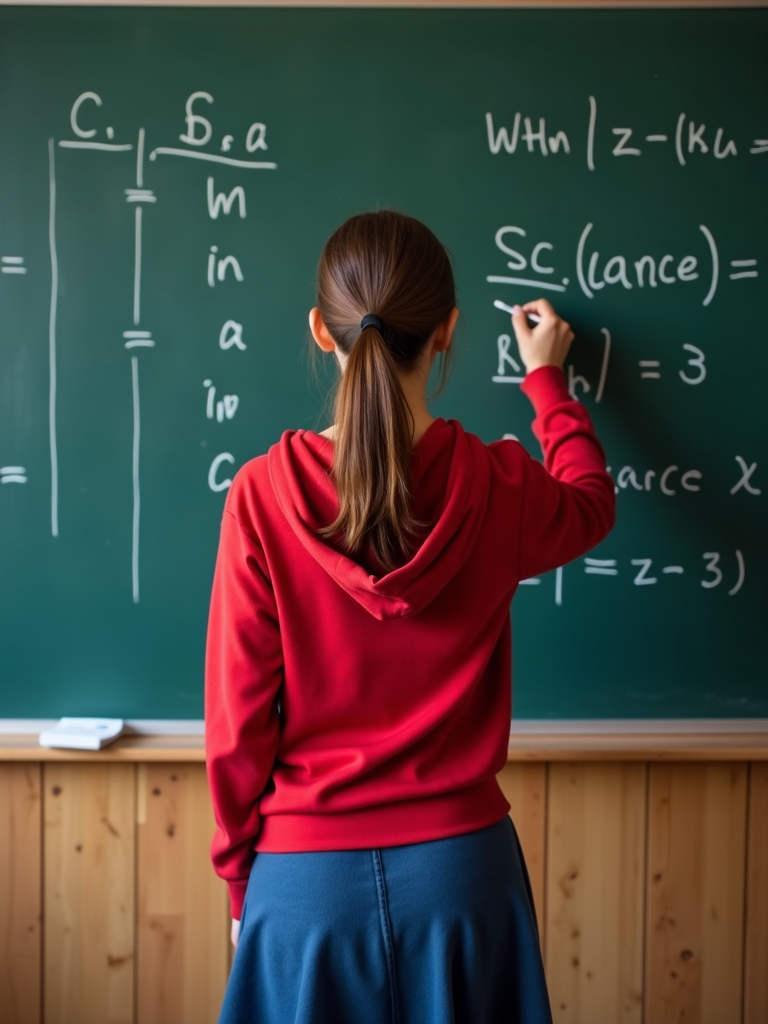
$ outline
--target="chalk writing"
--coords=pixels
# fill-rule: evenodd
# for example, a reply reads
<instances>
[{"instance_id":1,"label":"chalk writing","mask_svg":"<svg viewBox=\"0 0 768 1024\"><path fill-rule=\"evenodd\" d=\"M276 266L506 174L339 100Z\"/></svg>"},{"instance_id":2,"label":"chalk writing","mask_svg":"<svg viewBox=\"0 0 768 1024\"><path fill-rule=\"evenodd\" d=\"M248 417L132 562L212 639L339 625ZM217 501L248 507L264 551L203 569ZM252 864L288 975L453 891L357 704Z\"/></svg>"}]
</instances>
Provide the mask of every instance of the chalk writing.
<instances>
[{"instance_id":1,"label":"chalk writing","mask_svg":"<svg viewBox=\"0 0 768 1024\"><path fill-rule=\"evenodd\" d=\"M18 256L4 256L0 258L0 271L4 274L12 274L25 275L28 269L24 265L24 257Z\"/></svg>"},{"instance_id":2,"label":"chalk writing","mask_svg":"<svg viewBox=\"0 0 768 1024\"><path fill-rule=\"evenodd\" d=\"M233 347L243 350L247 349L243 339L243 325L233 320L227 320L224 324L219 335L219 347L223 350L227 350Z\"/></svg>"},{"instance_id":3,"label":"chalk writing","mask_svg":"<svg viewBox=\"0 0 768 1024\"><path fill-rule=\"evenodd\" d=\"M629 574L633 584L637 586L652 586L663 582L662 577L682 576L686 575L686 567L680 564L670 564L661 566L659 570L655 570L655 559L651 557L629 558L628 563L632 568ZM721 552L705 552L700 556L703 563L689 568L688 572L696 578L703 589L712 590L721 585L725 578L721 562ZM619 577L621 563L619 559L585 557L582 561L584 575ZM727 592L728 596L735 596L743 587L746 577L746 562L741 549L736 549L733 554L735 566L735 578L732 586Z\"/></svg>"},{"instance_id":4,"label":"chalk writing","mask_svg":"<svg viewBox=\"0 0 768 1024\"><path fill-rule=\"evenodd\" d=\"M214 177L207 177L207 201L209 216L213 219L217 219L221 211L228 216L236 200L238 205L240 219L246 219L246 204L244 188L240 185L235 186L227 196L223 193L214 194Z\"/></svg>"},{"instance_id":5,"label":"chalk writing","mask_svg":"<svg viewBox=\"0 0 768 1024\"><path fill-rule=\"evenodd\" d=\"M738 157L740 150L754 156L768 152L768 139L753 138L750 143L739 142L722 125L708 126L705 121L681 112L669 116L665 123L640 127L611 125L607 130L610 136L609 151L612 158L640 158L651 149L668 146L677 164L685 168L698 157L705 156L719 161ZM598 99L594 96L587 96L586 122L580 128L569 128L570 134L562 127L548 132L546 116L529 117L518 111L509 119L499 118L492 110L485 113L485 136L491 155L521 156L529 154L540 157L557 154L572 155L571 140L581 136L584 130L584 149L588 170L596 170L595 145L598 135Z\"/></svg>"},{"instance_id":6,"label":"chalk writing","mask_svg":"<svg viewBox=\"0 0 768 1024\"><path fill-rule=\"evenodd\" d=\"M157 347L152 331L142 326L142 263L145 207L157 204L159 196L144 183L146 132L141 126L136 142L135 184L122 189L124 200L133 206L133 272L131 314L132 327L122 332L123 347L131 351L130 363L133 427L132 450L131 591L134 604L140 603L140 564L139 559L141 498L140 489L141 420L139 352ZM276 170L276 163L228 156L237 139L233 132L225 132L219 139L220 154L203 148L215 141L215 131L210 108L214 107L214 95L200 89L188 95L184 107L185 130L178 137L187 148L160 145L151 150L148 157L152 163L160 156L175 156L205 160L249 170ZM51 532L55 538L59 533L58 500L58 446L56 426L57 388L57 355L56 332L58 288L58 262L56 246L56 170L54 156L55 140L49 139L49 242L52 278L49 323L49 421L51 476ZM69 122L74 138L58 140L58 146L66 150L95 150L120 154L134 151L134 142L115 141L116 129L104 121L105 104L100 94L88 89L77 96L70 107ZM237 211L241 220L246 218L246 197L243 185L236 185L227 192L216 191L213 176L207 176L205 193L208 215L213 221ZM218 246L211 244L207 258L207 281L211 289L229 279L242 283L244 276L239 258L233 254L218 255ZM229 393L216 398L216 389L207 378L206 416L220 424L233 419L239 407L240 397ZM253 120L240 137L246 155L268 149L266 123ZM231 319L225 321L218 338L220 350L246 350L242 324ZM227 452L215 457L208 472L208 487L216 493L226 489L232 481L218 478L219 467L235 459ZM4 256L0 260L2 274L27 274L24 256ZM26 470L11 466L0 470L0 483L26 483Z\"/></svg>"},{"instance_id":7,"label":"chalk writing","mask_svg":"<svg viewBox=\"0 0 768 1024\"><path fill-rule=\"evenodd\" d=\"M705 224L697 225L706 245L697 255L690 253L633 254L615 253L606 256L593 246L595 223L589 222L583 228L575 247L575 273L579 288L591 300L606 287L626 290L667 288L671 286L692 285L701 297L702 305L709 305L715 296L720 278L720 256L714 235ZM571 280L557 271L555 244L549 241L539 241L523 250L516 238L527 239L527 230L518 225L504 225L496 231L494 239L496 248L508 256L507 266L514 274L487 274L486 281L491 284L509 285L546 291L566 293ZM730 260L729 282L757 278L759 274L757 258Z\"/></svg>"},{"instance_id":8,"label":"chalk writing","mask_svg":"<svg viewBox=\"0 0 768 1024\"><path fill-rule=\"evenodd\" d=\"M231 486L232 481L229 477L219 481L217 477L219 469L224 463L235 464L235 458L229 453L225 452L216 456L212 462L208 474L208 485L212 492L221 492L226 490Z\"/></svg>"},{"instance_id":9,"label":"chalk writing","mask_svg":"<svg viewBox=\"0 0 768 1024\"><path fill-rule=\"evenodd\" d=\"M223 395L221 399L216 400L216 389L211 380L207 379L203 382L203 386L207 389L206 412L207 418L211 420L215 418L217 422L223 423L225 419L232 420L237 410L239 403L239 399L237 395Z\"/></svg>"},{"instance_id":10,"label":"chalk writing","mask_svg":"<svg viewBox=\"0 0 768 1024\"><path fill-rule=\"evenodd\" d=\"M741 473L740 477L730 490L729 493L733 495L743 488L749 495L760 496L761 490L749 482L757 467L757 463L755 462L749 464L738 454L735 459L740 469Z\"/></svg>"},{"instance_id":11,"label":"chalk writing","mask_svg":"<svg viewBox=\"0 0 768 1024\"><path fill-rule=\"evenodd\" d=\"M21 466L5 466L0 468L0 485L11 484L22 484L27 482L27 478L26 469Z\"/></svg>"}]
</instances>

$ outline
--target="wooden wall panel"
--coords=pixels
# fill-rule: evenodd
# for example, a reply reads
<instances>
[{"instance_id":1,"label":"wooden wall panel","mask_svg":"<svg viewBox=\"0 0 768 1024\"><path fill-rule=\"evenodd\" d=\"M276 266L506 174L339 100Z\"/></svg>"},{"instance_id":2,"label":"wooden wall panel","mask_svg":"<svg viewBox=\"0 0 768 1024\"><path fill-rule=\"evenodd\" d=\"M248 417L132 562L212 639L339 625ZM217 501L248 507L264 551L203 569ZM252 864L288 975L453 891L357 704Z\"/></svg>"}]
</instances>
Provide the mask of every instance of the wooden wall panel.
<instances>
[{"instance_id":1,"label":"wooden wall panel","mask_svg":"<svg viewBox=\"0 0 768 1024\"><path fill-rule=\"evenodd\" d=\"M41 769L38 763L0 763L0 1018L4 1024L39 1024L41 1007Z\"/></svg>"},{"instance_id":2,"label":"wooden wall panel","mask_svg":"<svg viewBox=\"0 0 768 1024\"><path fill-rule=\"evenodd\" d=\"M530 879L541 938L544 946L545 903L546 819L547 766L543 764L508 763L497 778L503 792L511 806L510 814L519 837Z\"/></svg>"},{"instance_id":3,"label":"wooden wall panel","mask_svg":"<svg viewBox=\"0 0 768 1024\"><path fill-rule=\"evenodd\" d=\"M548 809L546 963L554 1021L566 1024L642 1024L644 882L645 878L646 770L643 764L599 764L554 764L550 766Z\"/></svg>"},{"instance_id":4,"label":"wooden wall panel","mask_svg":"<svg viewBox=\"0 0 768 1024\"><path fill-rule=\"evenodd\" d=\"M766 1024L768 1020L768 763L753 763L750 768L746 912L747 916L746 929L744 1007L744 1024Z\"/></svg>"},{"instance_id":5,"label":"wooden wall panel","mask_svg":"<svg viewBox=\"0 0 768 1024\"><path fill-rule=\"evenodd\" d=\"M557 1024L767 1024L768 1009L768 762L642 763L597 761L574 763L511 762L499 776L526 856L543 937L554 1017ZM216 1020L231 963L227 892L210 867L209 850L213 824L204 764L87 762L63 761L0 763L0 1024L157 1024L194 1024Z\"/></svg>"},{"instance_id":6,"label":"wooden wall panel","mask_svg":"<svg viewBox=\"0 0 768 1024\"><path fill-rule=\"evenodd\" d=\"M700 1024L721 1024L742 1019L742 995L747 791L747 765L730 763L652 765L649 796L649 862L646 995L648 1023L669 1024L690 1021Z\"/></svg>"},{"instance_id":7,"label":"wooden wall panel","mask_svg":"<svg viewBox=\"0 0 768 1024\"><path fill-rule=\"evenodd\" d=\"M209 1024L217 1019L228 975L229 916L226 888L214 873L208 855L214 824L204 765L176 764L140 765L138 783L138 1024Z\"/></svg>"},{"instance_id":8,"label":"wooden wall panel","mask_svg":"<svg viewBox=\"0 0 768 1024\"><path fill-rule=\"evenodd\" d=\"M133 1024L134 960L135 770L133 765L50 762L44 766L44 1024Z\"/></svg>"}]
</instances>

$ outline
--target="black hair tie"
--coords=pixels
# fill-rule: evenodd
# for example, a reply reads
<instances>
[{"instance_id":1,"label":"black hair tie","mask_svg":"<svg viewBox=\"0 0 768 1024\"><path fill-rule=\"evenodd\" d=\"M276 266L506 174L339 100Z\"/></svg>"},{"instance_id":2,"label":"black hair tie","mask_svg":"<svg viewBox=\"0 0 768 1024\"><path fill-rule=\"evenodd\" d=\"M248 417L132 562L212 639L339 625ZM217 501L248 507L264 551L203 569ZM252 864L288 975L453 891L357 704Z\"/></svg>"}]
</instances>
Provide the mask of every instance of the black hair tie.
<instances>
[{"instance_id":1,"label":"black hair tie","mask_svg":"<svg viewBox=\"0 0 768 1024\"><path fill-rule=\"evenodd\" d=\"M383 334L384 328L383 322L379 316L373 313L365 314L360 323L360 329L361 333L369 327L373 327L381 334Z\"/></svg>"}]
</instances>

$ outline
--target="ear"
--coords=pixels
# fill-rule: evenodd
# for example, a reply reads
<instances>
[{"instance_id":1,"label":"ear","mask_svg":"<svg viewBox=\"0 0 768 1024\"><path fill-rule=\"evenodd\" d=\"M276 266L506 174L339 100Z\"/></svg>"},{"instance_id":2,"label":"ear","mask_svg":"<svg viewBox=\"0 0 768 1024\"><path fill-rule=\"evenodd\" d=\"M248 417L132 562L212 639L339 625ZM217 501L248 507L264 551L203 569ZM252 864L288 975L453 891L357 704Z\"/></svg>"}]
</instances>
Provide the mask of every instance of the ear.
<instances>
[{"instance_id":1,"label":"ear","mask_svg":"<svg viewBox=\"0 0 768 1024\"><path fill-rule=\"evenodd\" d=\"M314 306L310 311L309 316L309 325L312 336L319 347L325 352L334 352L336 345L324 322L320 309Z\"/></svg>"},{"instance_id":2,"label":"ear","mask_svg":"<svg viewBox=\"0 0 768 1024\"><path fill-rule=\"evenodd\" d=\"M452 339L460 313L459 307L454 307L450 313L441 324L438 325L435 333L433 345L433 351L438 352L447 350L451 343Z\"/></svg>"}]
</instances>

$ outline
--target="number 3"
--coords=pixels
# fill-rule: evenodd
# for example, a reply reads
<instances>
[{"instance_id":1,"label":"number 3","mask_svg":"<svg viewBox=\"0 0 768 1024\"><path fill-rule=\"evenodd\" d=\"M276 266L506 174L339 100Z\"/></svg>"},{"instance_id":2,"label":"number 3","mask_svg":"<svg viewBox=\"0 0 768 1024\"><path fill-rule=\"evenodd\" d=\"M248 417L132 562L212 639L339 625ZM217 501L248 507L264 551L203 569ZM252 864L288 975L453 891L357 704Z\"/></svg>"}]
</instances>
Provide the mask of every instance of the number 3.
<instances>
[{"instance_id":1,"label":"number 3","mask_svg":"<svg viewBox=\"0 0 768 1024\"><path fill-rule=\"evenodd\" d=\"M702 350L695 346L690 344L684 344L683 348L688 351L695 354L687 360L688 365L697 369L699 373L697 377L690 377L682 370L679 371L679 375L684 382L690 385L698 385L706 378L705 355Z\"/></svg>"},{"instance_id":2,"label":"number 3","mask_svg":"<svg viewBox=\"0 0 768 1024\"><path fill-rule=\"evenodd\" d=\"M719 553L711 553L703 553L703 558L708 560L704 571L714 573L714 580L701 580L701 586L708 589L716 587L722 580L723 575L721 570L718 568L718 564L720 556Z\"/></svg>"}]
</instances>

